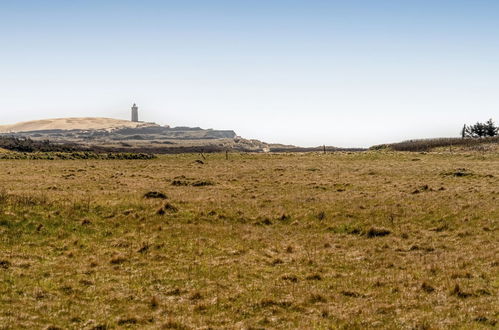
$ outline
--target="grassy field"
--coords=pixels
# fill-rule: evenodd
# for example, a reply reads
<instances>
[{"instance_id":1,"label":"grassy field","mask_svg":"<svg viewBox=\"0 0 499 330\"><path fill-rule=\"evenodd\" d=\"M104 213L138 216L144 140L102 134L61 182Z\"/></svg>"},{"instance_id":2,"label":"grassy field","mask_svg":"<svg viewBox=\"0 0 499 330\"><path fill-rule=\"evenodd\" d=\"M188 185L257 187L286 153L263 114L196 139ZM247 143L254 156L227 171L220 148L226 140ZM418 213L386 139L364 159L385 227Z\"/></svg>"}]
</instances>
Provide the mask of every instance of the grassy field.
<instances>
[{"instance_id":1,"label":"grassy field","mask_svg":"<svg viewBox=\"0 0 499 330\"><path fill-rule=\"evenodd\" d=\"M231 154L228 161L223 154L209 155L202 159L197 155L162 156L149 160L0 160L0 328L58 329L159 328L183 329L200 328L291 328L314 329L341 328L395 328L418 329L449 328L493 328L499 325L499 234L499 153L410 153L365 152L324 154Z\"/></svg>"}]
</instances>

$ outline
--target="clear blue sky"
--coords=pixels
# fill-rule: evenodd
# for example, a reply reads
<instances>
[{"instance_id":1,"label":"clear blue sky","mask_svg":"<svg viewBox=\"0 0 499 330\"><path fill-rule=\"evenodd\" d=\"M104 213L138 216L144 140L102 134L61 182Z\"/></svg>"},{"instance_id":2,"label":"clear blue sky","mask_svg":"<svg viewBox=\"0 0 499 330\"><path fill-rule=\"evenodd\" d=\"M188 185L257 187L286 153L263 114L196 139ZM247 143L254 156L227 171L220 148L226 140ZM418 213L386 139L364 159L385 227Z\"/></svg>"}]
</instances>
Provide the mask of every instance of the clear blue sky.
<instances>
[{"instance_id":1,"label":"clear blue sky","mask_svg":"<svg viewBox=\"0 0 499 330\"><path fill-rule=\"evenodd\" d=\"M457 135L463 124L499 117L499 0L367 1L272 0L192 1L112 0L58 1L0 0L0 124L44 118L75 116L102 116L128 119L131 103L137 102L142 120L177 126L181 125L234 130L243 137L306 146L320 145L363 146L406 139Z\"/></svg>"}]
</instances>

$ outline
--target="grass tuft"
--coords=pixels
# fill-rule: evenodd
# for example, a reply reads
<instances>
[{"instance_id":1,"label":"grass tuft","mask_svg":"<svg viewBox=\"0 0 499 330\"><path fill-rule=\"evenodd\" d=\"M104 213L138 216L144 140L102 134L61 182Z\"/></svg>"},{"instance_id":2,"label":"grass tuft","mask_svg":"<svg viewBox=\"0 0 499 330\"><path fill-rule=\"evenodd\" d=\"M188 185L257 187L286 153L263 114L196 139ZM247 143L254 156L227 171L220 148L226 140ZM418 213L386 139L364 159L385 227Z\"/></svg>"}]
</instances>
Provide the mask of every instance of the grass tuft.
<instances>
[{"instance_id":1,"label":"grass tuft","mask_svg":"<svg viewBox=\"0 0 499 330\"><path fill-rule=\"evenodd\" d=\"M161 192L155 191L151 191L144 194L144 198L149 199L167 199L167 195Z\"/></svg>"},{"instance_id":2,"label":"grass tuft","mask_svg":"<svg viewBox=\"0 0 499 330\"><path fill-rule=\"evenodd\" d=\"M468 298L473 296L473 294L467 293L462 291L459 285L460 284L455 284L455 285L451 291L451 295L455 296L459 298Z\"/></svg>"},{"instance_id":3,"label":"grass tuft","mask_svg":"<svg viewBox=\"0 0 499 330\"><path fill-rule=\"evenodd\" d=\"M369 238L380 237L381 237L389 235L392 232L389 230L381 228L376 228L372 227L368 230L367 231L365 235Z\"/></svg>"},{"instance_id":4,"label":"grass tuft","mask_svg":"<svg viewBox=\"0 0 499 330\"><path fill-rule=\"evenodd\" d=\"M115 256L117 257L113 257L110 261L110 263L116 265L121 264L127 261L127 258L126 258L122 256Z\"/></svg>"},{"instance_id":5,"label":"grass tuft","mask_svg":"<svg viewBox=\"0 0 499 330\"><path fill-rule=\"evenodd\" d=\"M421 288L423 291L427 293L431 293L435 291L435 288L426 282L423 282L421 286Z\"/></svg>"}]
</instances>

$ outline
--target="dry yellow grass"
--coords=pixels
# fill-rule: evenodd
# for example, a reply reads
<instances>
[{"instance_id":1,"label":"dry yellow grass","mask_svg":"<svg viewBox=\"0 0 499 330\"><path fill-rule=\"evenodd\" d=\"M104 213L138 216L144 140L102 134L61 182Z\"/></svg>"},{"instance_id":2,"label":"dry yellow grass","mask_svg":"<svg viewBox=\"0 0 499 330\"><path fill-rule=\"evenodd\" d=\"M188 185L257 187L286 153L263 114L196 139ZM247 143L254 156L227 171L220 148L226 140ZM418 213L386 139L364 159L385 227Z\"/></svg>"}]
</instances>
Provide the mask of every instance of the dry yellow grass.
<instances>
[{"instance_id":1,"label":"dry yellow grass","mask_svg":"<svg viewBox=\"0 0 499 330\"><path fill-rule=\"evenodd\" d=\"M38 328L49 327L94 329L115 328L332 328L478 328L497 327L499 278L498 239L499 153L422 154L365 152L367 153L236 155L209 155L202 165L197 155L162 156L158 159L139 161L79 160L56 161L0 160L0 325L6 328Z\"/></svg>"}]
</instances>

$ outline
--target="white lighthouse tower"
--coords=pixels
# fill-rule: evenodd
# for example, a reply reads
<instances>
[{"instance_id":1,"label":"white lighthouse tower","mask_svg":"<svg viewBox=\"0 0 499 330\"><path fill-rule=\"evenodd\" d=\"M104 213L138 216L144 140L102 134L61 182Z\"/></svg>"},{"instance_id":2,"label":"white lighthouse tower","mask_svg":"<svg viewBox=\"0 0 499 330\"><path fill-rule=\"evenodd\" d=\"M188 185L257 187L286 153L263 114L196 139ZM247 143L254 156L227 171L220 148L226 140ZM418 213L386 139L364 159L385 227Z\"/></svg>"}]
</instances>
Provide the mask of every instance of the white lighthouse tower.
<instances>
[{"instance_id":1,"label":"white lighthouse tower","mask_svg":"<svg viewBox=\"0 0 499 330\"><path fill-rule=\"evenodd\" d=\"M136 104L134 103L131 109L131 120L132 122L136 122L140 121L138 119L138 108Z\"/></svg>"}]
</instances>

